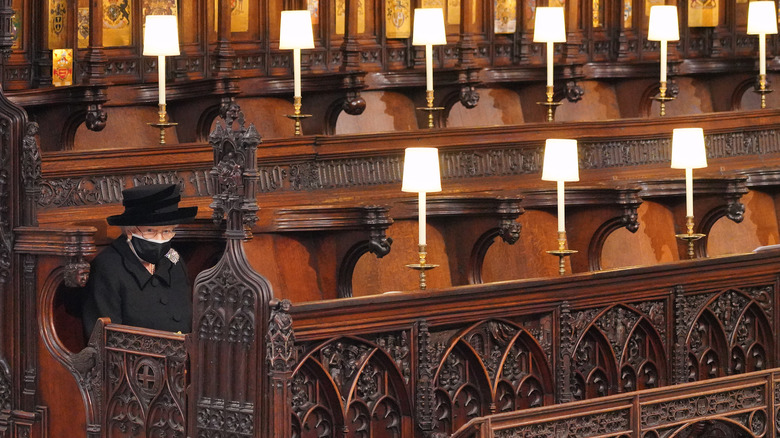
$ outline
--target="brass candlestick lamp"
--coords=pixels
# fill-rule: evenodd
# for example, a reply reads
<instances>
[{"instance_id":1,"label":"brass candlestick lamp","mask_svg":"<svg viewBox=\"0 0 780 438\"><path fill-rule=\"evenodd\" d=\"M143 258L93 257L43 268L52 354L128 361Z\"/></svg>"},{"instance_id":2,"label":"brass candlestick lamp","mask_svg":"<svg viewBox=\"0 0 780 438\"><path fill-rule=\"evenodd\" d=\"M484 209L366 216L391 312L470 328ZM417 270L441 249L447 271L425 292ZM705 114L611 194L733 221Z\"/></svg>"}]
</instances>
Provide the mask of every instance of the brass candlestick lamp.
<instances>
[{"instance_id":1,"label":"brass candlestick lamp","mask_svg":"<svg viewBox=\"0 0 780 438\"><path fill-rule=\"evenodd\" d=\"M667 57L668 41L675 41L679 40L679 30L676 6L656 5L651 7L650 13L648 35L648 40L653 41L659 41L660 51L660 78L659 95L653 98L660 102L660 116L666 116L665 106L666 102L674 99L674 96L666 96L667 88Z\"/></svg>"},{"instance_id":2,"label":"brass candlestick lamp","mask_svg":"<svg viewBox=\"0 0 780 438\"><path fill-rule=\"evenodd\" d=\"M567 243L565 221L565 196L564 181L579 181L577 145L577 141L570 139L547 139L544 151L542 181L557 181L557 207L558 229L558 249L545 252L559 257L559 275L565 275L565 259L578 251L565 248Z\"/></svg>"},{"instance_id":3,"label":"brass candlestick lamp","mask_svg":"<svg viewBox=\"0 0 780 438\"><path fill-rule=\"evenodd\" d=\"M443 110L443 107L434 107L433 70L433 65L432 46L446 44L446 36L443 12L442 8L417 8L414 10L413 33L412 45L425 45L426 87L426 107L418 107L417 110L423 111L427 112L427 125L429 129L434 127L434 112Z\"/></svg>"},{"instance_id":4,"label":"brass candlestick lamp","mask_svg":"<svg viewBox=\"0 0 780 438\"><path fill-rule=\"evenodd\" d=\"M535 14L534 35L533 42L541 42L546 43L546 101L536 103L547 107L546 119L549 123L554 121L554 109L561 104L553 101L554 92L553 73L554 42L566 42L566 34L563 7L537 7Z\"/></svg>"},{"instance_id":5,"label":"brass candlestick lamp","mask_svg":"<svg viewBox=\"0 0 780 438\"><path fill-rule=\"evenodd\" d=\"M759 86L755 91L761 95L761 109L766 108L766 94L770 93L774 90L767 88L766 67L766 34L777 34L778 30L777 26L775 2L773 0L751 1L748 7L748 25L747 34L754 35L758 35L759 41Z\"/></svg>"},{"instance_id":6,"label":"brass candlestick lamp","mask_svg":"<svg viewBox=\"0 0 780 438\"><path fill-rule=\"evenodd\" d=\"M302 136L301 120L305 118L311 117L311 114L301 114L302 99L301 94L301 49L310 49L314 48L311 14L308 10L290 10L281 12L280 33L280 38L279 49L284 50L293 49L294 93L294 102L293 100L294 113L285 116L294 121L294 136Z\"/></svg>"},{"instance_id":7,"label":"brass candlestick lamp","mask_svg":"<svg viewBox=\"0 0 780 438\"><path fill-rule=\"evenodd\" d=\"M704 237L706 234L694 233L693 191L692 168L703 168L707 166L704 136L702 128L679 128L673 130L672 149L672 160L671 167L677 169L685 169L686 181L686 233L676 234L676 237L686 242L688 247L688 255L691 260L695 257L694 242Z\"/></svg>"},{"instance_id":8,"label":"brass candlestick lamp","mask_svg":"<svg viewBox=\"0 0 780 438\"><path fill-rule=\"evenodd\" d=\"M438 265L427 263L426 226L426 192L441 192L440 169L437 148L407 148L405 152L403 173L402 192L418 192L419 239L418 250L418 263L405 265L419 272L419 290L425 290L427 286L426 277L426 271L438 267Z\"/></svg>"},{"instance_id":9,"label":"brass candlestick lamp","mask_svg":"<svg viewBox=\"0 0 780 438\"><path fill-rule=\"evenodd\" d=\"M166 66L165 57L179 55L179 47L177 19L175 15L147 15L145 18L143 56L158 56L158 121L147 124L160 130L160 144L165 144L165 129L174 126L178 123L169 122L167 117L166 94Z\"/></svg>"}]
</instances>

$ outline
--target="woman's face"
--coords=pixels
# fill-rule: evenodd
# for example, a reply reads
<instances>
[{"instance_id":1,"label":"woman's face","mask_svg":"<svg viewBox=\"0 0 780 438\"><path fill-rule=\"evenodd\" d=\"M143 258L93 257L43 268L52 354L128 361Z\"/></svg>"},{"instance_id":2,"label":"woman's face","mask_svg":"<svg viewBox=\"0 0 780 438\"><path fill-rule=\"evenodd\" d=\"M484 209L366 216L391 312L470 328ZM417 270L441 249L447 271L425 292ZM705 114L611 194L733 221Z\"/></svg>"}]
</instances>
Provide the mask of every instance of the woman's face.
<instances>
[{"instance_id":1,"label":"woman's face","mask_svg":"<svg viewBox=\"0 0 780 438\"><path fill-rule=\"evenodd\" d=\"M143 226L128 227L126 231L128 238L135 234L149 240L158 241L167 241L174 237L175 233L175 229L173 225L156 226L142 225Z\"/></svg>"}]
</instances>

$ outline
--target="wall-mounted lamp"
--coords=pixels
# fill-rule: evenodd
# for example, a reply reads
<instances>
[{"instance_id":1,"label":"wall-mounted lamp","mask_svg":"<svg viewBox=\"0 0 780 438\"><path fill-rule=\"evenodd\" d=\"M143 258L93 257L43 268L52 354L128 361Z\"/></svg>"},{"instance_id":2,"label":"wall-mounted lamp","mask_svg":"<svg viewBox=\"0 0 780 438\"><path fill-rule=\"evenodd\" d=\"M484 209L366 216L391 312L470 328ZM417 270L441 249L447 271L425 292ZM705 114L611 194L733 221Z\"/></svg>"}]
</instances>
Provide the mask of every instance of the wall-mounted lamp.
<instances>
[{"instance_id":1,"label":"wall-mounted lamp","mask_svg":"<svg viewBox=\"0 0 780 438\"><path fill-rule=\"evenodd\" d=\"M147 15L145 18L143 52L143 56L158 56L158 110L159 120L155 123L149 123L149 125L158 128L160 132L160 144L165 144L165 129L177 125L167 121L166 96L166 56L175 56L180 54L178 33L177 18L173 15Z\"/></svg>"},{"instance_id":2,"label":"wall-mounted lamp","mask_svg":"<svg viewBox=\"0 0 780 438\"><path fill-rule=\"evenodd\" d=\"M702 128L679 128L673 130L672 149L671 167L675 169L685 169L686 203L686 224L687 232L675 235L679 238L688 242L688 254L690 258L694 258L694 242L704 237L704 234L693 232L694 224L693 199L693 188L692 169L697 168L707 168L706 151L704 137Z\"/></svg>"},{"instance_id":3,"label":"wall-mounted lamp","mask_svg":"<svg viewBox=\"0 0 780 438\"><path fill-rule=\"evenodd\" d=\"M553 102L554 87L553 86L553 71L554 43L566 42L566 32L564 18L564 11L562 7L537 7L535 14L534 31L533 42L539 42L546 43L546 102L538 102L539 104L547 106L547 121L552 123L554 116L554 109L559 103Z\"/></svg>"},{"instance_id":4,"label":"wall-mounted lamp","mask_svg":"<svg viewBox=\"0 0 780 438\"><path fill-rule=\"evenodd\" d=\"M660 115L665 116L665 103L675 98L666 95L667 87L667 41L679 41L679 30L677 8L676 6L659 5L651 6L650 13L648 35L648 40L653 41L659 41L660 51L660 80L659 95L653 99L660 101Z\"/></svg>"},{"instance_id":5,"label":"wall-mounted lamp","mask_svg":"<svg viewBox=\"0 0 780 438\"><path fill-rule=\"evenodd\" d=\"M579 181L577 141L572 139L546 139L543 163L542 181L557 181L557 205L558 227L558 249L546 252L559 257L559 275L565 275L565 257L569 256L578 251L566 249L565 204L564 195L565 197L564 182L570 182Z\"/></svg>"},{"instance_id":6,"label":"wall-mounted lamp","mask_svg":"<svg viewBox=\"0 0 780 438\"><path fill-rule=\"evenodd\" d=\"M301 118L312 117L308 114L301 114L301 49L310 49L314 48L313 34L311 18L311 13L307 10L290 10L281 12L280 33L280 37L279 50L293 50L294 95L294 114L286 116L295 121L295 128L294 135L302 135L301 122Z\"/></svg>"},{"instance_id":7,"label":"wall-mounted lamp","mask_svg":"<svg viewBox=\"0 0 780 438\"><path fill-rule=\"evenodd\" d=\"M766 70L766 34L778 34L776 7L773 0L767 1L753 1L749 3L748 10L748 24L747 33L751 35L758 35L759 41L759 87L758 91L761 95L761 108L766 108L766 102L765 95L773 90L767 89Z\"/></svg>"},{"instance_id":8,"label":"wall-mounted lamp","mask_svg":"<svg viewBox=\"0 0 780 438\"><path fill-rule=\"evenodd\" d=\"M414 10L413 33L412 45L425 45L426 73L426 98L427 106L418 110L428 111L428 128L434 128L434 122L433 111L444 109L437 107L433 107L434 98L433 77L433 65L432 46L446 44L446 36L443 12L442 8L418 8Z\"/></svg>"},{"instance_id":9,"label":"wall-mounted lamp","mask_svg":"<svg viewBox=\"0 0 780 438\"><path fill-rule=\"evenodd\" d=\"M418 248L419 263L409 264L408 267L419 271L419 283L421 291L426 289L426 280L425 271L439 266L426 263L427 252L426 233L426 192L441 192L441 185L439 160L437 148L414 147L405 149L402 188L403 192L418 192L419 241Z\"/></svg>"}]
</instances>

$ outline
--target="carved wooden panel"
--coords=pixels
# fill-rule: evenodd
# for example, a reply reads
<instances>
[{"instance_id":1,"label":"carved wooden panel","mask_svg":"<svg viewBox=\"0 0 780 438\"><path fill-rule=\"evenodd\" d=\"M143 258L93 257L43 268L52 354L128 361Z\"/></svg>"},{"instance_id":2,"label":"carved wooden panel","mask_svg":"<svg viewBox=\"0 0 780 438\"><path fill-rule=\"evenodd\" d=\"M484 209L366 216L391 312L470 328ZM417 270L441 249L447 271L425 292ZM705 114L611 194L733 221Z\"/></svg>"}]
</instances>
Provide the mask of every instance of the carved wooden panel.
<instances>
[{"instance_id":1,"label":"carved wooden panel","mask_svg":"<svg viewBox=\"0 0 780 438\"><path fill-rule=\"evenodd\" d=\"M687 330L686 355L687 380L692 381L766 369L774 353L774 338L772 329L774 284L755 287L729 289L712 294L703 294L686 297L681 300L685 309L684 314L695 318ZM685 328L687 323L684 319L677 322Z\"/></svg>"},{"instance_id":2,"label":"carved wooden panel","mask_svg":"<svg viewBox=\"0 0 780 438\"><path fill-rule=\"evenodd\" d=\"M336 338L319 345L302 346L299 355L302 359L292 376L292 428L294 437L322 437L333 436L342 431L349 437L391 436L396 437L407 436L404 418L411 418L411 396L407 387L410 376L410 354L409 333L404 331L368 339L349 337Z\"/></svg>"},{"instance_id":3,"label":"carved wooden panel","mask_svg":"<svg viewBox=\"0 0 780 438\"><path fill-rule=\"evenodd\" d=\"M106 350L104 394L105 406L104 432L106 437L140 437L151 436L182 437L186 435L186 413L187 359L183 335L177 339L157 337L130 331L112 330L110 326L106 331L105 352Z\"/></svg>"}]
</instances>

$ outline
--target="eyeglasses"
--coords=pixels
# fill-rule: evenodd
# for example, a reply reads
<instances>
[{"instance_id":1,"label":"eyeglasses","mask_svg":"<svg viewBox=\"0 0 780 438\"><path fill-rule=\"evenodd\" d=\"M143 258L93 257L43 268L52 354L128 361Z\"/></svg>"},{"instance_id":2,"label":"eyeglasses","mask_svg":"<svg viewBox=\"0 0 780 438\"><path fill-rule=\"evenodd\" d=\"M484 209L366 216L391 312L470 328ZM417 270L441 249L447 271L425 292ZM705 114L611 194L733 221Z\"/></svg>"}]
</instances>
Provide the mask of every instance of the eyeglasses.
<instances>
[{"instance_id":1,"label":"eyeglasses","mask_svg":"<svg viewBox=\"0 0 780 438\"><path fill-rule=\"evenodd\" d=\"M136 227L136 229L143 238L150 239L159 239L168 240L174 237L176 233L174 229L172 228L146 227Z\"/></svg>"}]
</instances>

